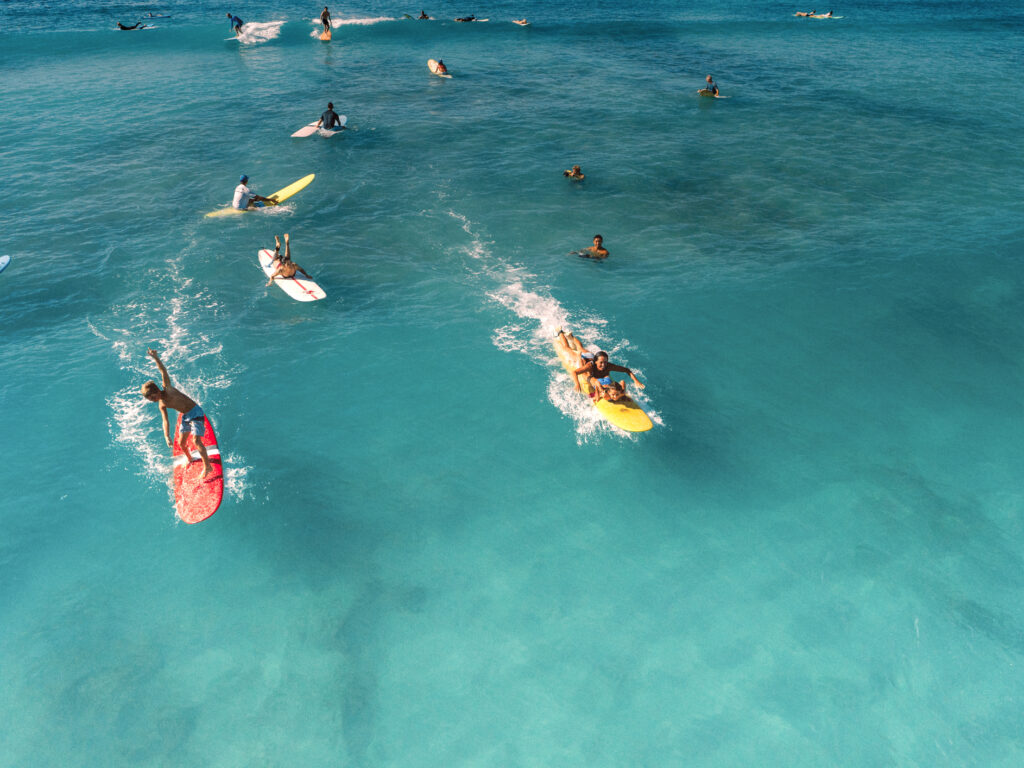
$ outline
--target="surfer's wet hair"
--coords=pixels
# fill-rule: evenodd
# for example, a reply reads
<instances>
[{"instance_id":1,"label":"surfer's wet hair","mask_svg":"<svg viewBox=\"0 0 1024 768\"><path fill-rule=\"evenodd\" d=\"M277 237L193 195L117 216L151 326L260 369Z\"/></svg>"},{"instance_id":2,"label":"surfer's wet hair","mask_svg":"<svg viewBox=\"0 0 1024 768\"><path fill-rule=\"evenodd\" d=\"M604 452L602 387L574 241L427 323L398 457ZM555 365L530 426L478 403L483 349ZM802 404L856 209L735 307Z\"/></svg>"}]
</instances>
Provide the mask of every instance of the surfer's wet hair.
<instances>
[{"instance_id":1,"label":"surfer's wet hair","mask_svg":"<svg viewBox=\"0 0 1024 768\"><path fill-rule=\"evenodd\" d=\"M141 390L143 396L147 398L161 394L162 392L157 384L153 381L149 381L142 385Z\"/></svg>"}]
</instances>

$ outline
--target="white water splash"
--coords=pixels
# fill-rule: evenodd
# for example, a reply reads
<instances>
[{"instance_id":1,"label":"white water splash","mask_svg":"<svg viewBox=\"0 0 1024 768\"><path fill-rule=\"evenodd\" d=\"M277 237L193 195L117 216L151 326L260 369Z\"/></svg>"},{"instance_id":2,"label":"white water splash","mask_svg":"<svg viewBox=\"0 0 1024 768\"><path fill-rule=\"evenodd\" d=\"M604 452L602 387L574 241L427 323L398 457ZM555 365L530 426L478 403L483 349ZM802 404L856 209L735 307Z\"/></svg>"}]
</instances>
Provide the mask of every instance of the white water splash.
<instances>
[{"instance_id":1,"label":"white water splash","mask_svg":"<svg viewBox=\"0 0 1024 768\"><path fill-rule=\"evenodd\" d=\"M283 19L279 21L261 22L255 22L245 23L241 29L241 34L238 35L238 41L242 44L257 44L264 43L276 38L280 35L281 28L285 22Z\"/></svg>"}]
</instances>

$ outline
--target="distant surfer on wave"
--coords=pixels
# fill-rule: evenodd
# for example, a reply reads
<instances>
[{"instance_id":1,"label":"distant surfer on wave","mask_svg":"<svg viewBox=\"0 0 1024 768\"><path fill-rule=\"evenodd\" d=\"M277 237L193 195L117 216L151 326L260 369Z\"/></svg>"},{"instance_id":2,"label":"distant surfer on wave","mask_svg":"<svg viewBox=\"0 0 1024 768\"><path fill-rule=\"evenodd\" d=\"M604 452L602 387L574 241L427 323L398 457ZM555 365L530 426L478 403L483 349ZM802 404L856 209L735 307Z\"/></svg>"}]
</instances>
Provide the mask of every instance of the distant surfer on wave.
<instances>
[{"instance_id":1,"label":"distant surfer on wave","mask_svg":"<svg viewBox=\"0 0 1024 768\"><path fill-rule=\"evenodd\" d=\"M323 30L325 34L330 30L331 26L331 16L327 6L325 6L320 16L320 21L323 26Z\"/></svg>"},{"instance_id":2,"label":"distant surfer on wave","mask_svg":"<svg viewBox=\"0 0 1024 768\"><path fill-rule=\"evenodd\" d=\"M627 373L638 388L643 389L643 385L629 368L609 363L607 352L590 353L571 332L567 334L560 328L555 337L560 345L577 357L578 366L573 376L577 392L582 390L578 376L585 374L594 390L592 397L596 400L605 399L615 402L627 396L625 382L616 381L609 376L613 372Z\"/></svg>"},{"instance_id":3,"label":"distant surfer on wave","mask_svg":"<svg viewBox=\"0 0 1024 768\"><path fill-rule=\"evenodd\" d=\"M280 254L280 240L275 234L275 260L278 264L277 268L267 281L266 286L270 286L276 277L281 277L290 278L294 277L297 271L302 273L307 278L312 280L312 277L303 269L291 260L290 245L290 238L288 233L284 233L285 245L285 253L283 257Z\"/></svg>"},{"instance_id":4,"label":"distant surfer on wave","mask_svg":"<svg viewBox=\"0 0 1024 768\"><path fill-rule=\"evenodd\" d=\"M582 181L585 177L582 171L580 165L576 164L570 169L563 170L563 176L575 181Z\"/></svg>"},{"instance_id":5,"label":"distant surfer on wave","mask_svg":"<svg viewBox=\"0 0 1024 768\"><path fill-rule=\"evenodd\" d=\"M587 258L599 260L603 260L609 256L609 251L603 247L603 238L599 233L593 237L593 244L591 247L574 252L570 255L576 255L583 258Z\"/></svg>"},{"instance_id":6,"label":"distant surfer on wave","mask_svg":"<svg viewBox=\"0 0 1024 768\"><path fill-rule=\"evenodd\" d=\"M194 460L187 446L187 438L190 432L193 436L193 444L200 454L204 465L203 479L207 477L214 471L208 456L206 448L200 440L205 434L205 415L201 407L193 400L172 386L168 372L155 350L148 348L148 354L155 362L162 376L163 391L154 381L146 382L141 388L142 395L149 401L158 403L162 418L163 430L168 447L172 447L167 409L168 406L183 414L181 421L181 433L179 445L189 464Z\"/></svg>"},{"instance_id":7,"label":"distant surfer on wave","mask_svg":"<svg viewBox=\"0 0 1024 768\"><path fill-rule=\"evenodd\" d=\"M334 111L333 107L333 103L329 102L327 106L327 110L323 113L317 123L317 127L326 130L334 130L336 125L338 129L343 128L340 118Z\"/></svg>"},{"instance_id":8,"label":"distant surfer on wave","mask_svg":"<svg viewBox=\"0 0 1024 768\"><path fill-rule=\"evenodd\" d=\"M242 210L255 207L255 202L268 203L274 204L274 201L256 194L251 191L247 185L248 179L248 175L242 174L239 179L239 183L235 190L232 205L234 208Z\"/></svg>"},{"instance_id":9,"label":"distant surfer on wave","mask_svg":"<svg viewBox=\"0 0 1024 768\"><path fill-rule=\"evenodd\" d=\"M229 12L226 14L230 21L229 22L236 36L237 37L241 35L242 27L244 23L240 18Z\"/></svg>"}]
</instances>

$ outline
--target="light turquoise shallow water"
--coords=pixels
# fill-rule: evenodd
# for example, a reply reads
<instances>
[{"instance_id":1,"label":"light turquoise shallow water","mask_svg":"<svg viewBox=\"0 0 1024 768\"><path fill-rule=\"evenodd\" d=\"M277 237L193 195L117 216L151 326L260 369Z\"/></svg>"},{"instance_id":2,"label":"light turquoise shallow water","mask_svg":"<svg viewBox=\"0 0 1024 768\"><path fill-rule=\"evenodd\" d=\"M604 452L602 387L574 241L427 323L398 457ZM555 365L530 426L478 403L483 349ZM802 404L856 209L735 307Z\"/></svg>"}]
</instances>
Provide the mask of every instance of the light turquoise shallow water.
<instances>
[{"instance_id":1,"label":"light turquoise shallow water","mask_svg":"<svg viewBox=\"0 0 1024 768\"><path fill-rule=\"evenodd\" d=\"M398 21L405 10L379 5L331 7L343 19L328 46L310 37L318 8L289 1L234 9L262 27L251 43L230 42L223 8L72 3L53 29L36 1L0 7L0 170L6 186L0 251L14 260L0 278L0 392L5 451L0 544L0 765L407 766L1016 766L1024 762L1023 474L1024 360L1021 13L1017 5L923 2L835 7L840 21L795 20L780 3L679 6L556 3L426 8L444 18L475 12L489 24ZM145 347L161 348L174 378L210 412L228 462L228 491L219 513L195 528L175 522L157 410L136 395L153 371ZM570 391L549 344L561 324L638 370L656 429L632 438L611 429ZM284 231L329 298L311 307L264 288L255 253ZM265 194L311 171L318 179L281 209L227 221L201 215L226 203L241 171ZM351 129L331 140L288 138L332 99ZM613 254L604 264L567 257L598 231ZM150 10L173 14L149 32L112 32ZM730 100L700 100L694 92L711 71ZM442 56L456 77L446 82L428 75L425 59ZM588 174L579 186L560 177L575 162Z\"/></svg>"}]
</instances>

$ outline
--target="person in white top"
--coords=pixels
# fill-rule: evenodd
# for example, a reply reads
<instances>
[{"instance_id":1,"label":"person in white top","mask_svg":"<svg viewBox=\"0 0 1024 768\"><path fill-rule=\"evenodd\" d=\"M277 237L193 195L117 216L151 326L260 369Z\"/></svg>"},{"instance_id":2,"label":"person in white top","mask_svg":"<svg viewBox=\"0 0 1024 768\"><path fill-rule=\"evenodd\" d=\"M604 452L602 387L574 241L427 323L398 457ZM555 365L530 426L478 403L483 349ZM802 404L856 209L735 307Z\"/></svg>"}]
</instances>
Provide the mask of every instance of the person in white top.
<instances>
[{"instance_id":1,"label":"person in white top","mask_svg":"<svg viewBox=\"0 0 1024 768\"><path fill-rule=\"evenodd\" d=\"M274 204L274 201L256 194L251 191L247 186L248 178L246 174L240 175L239 184L235 190L232 205L235 209L243 210L249 208L255 207L255 202Z\"/></svg>"}]
</instances>

